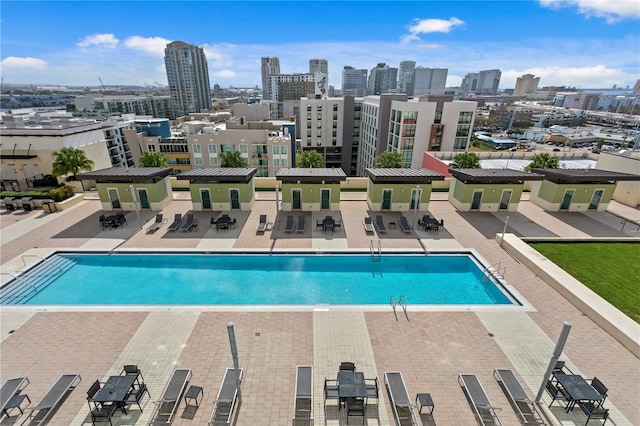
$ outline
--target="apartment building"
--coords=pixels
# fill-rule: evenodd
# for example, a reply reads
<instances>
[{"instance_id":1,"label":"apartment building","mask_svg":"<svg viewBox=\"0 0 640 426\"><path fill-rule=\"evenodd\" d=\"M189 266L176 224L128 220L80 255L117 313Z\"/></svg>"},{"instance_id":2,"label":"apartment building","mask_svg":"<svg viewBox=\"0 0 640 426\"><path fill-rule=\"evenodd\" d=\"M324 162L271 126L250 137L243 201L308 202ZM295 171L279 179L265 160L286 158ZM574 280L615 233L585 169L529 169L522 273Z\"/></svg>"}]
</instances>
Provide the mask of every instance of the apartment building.
<instances>
[{"instance_id":1,"label":"apartment building","mask_svg":"<svg viewBox=\"0 0 640 426\"><path fill-rule=\"evenodd\" d=\"M343 96L351 96L362 97L367 95L367 81L368 71L365 69L356 69L351 66L344 66L342 73L342 92Z\"/></svg>"},{"instance_id":2,"label":"apartment building","mask_svg":"<svg viewBox=\"0 0 640 426\"><path fill-rule=\"evenodd\" d=\"M82 95L75 97L73 101L76 111L83 112L98 112L114 114L132 114L150 116L158 118L176 119L170 96L138 95L110 95L106 96L100 95Z\"/></svg>"},{"instance_id":3,"label":"apartment building","mask_svg":"<svg viewBox=\"0 0 640 426\"><path fill-rule=\"evenodd\" d=\"M411 96L434 95L444 95L445 91L448 69L436 68L430 68L419 66L414 69L404 92Z\"/></svg>"},{"instance_id":4,"label":"apartment building","mask_svg":"<svg viewBox=\"0 0 640 426\"><path fill-rule=\"evenodd\" d=\"M387 93L396 92L398 73L398 68L394 68L384 63L379 63L377 66L371 69L369 76L367 93L370 95L379 95Z\"/></svg>"},{"instance_id":5,"label":"apartment building","mask_svg":"<svg viewBox=\"0 0 640 426\"><path fill-rule=\"evenodd\" d=\"M297 74L272 74L267 77L270 97L274 101L285 101L298 100L311 94L313 95L326 96L328 88L328 75L324 73L315 72L317 73Z\"/></svg>"},{"instance_id":6,"label":"apartment building","mask_svg":"<svg viewBox=\"0 0 640 426\"><path fill-rule=\"evenodd\" d=\"M400 62L398 73L398 77L397 90L400 93L408 93L407 88L411 80L411 78L416 66L416 62L411 60L406 60Z\"/></svg>"},{"instance_id":7,"label":"apartment building","mask_svg":"<svg viewBox=\"0 0 640 426\"><path fill-rule=\"evenodd\" d=\"M515 96L523 96L533 94L537 91L538 85L539 85L540 77L536 77L532 74L525 74L517 78L515 88L513 94Z\"/></svg>"},{"instance_id":8,"label":"apartment building","mask_svg":"<svg viewBox=\"0 0 640 426\"><path fill-rule=\"evenodd\" d=\"M28 189L32 181L52 172L54 157L53 153L64 147L80 148L94 164L94 169L117 167L132 167L139 153L137 146L130 146L124 136L124 130L134 128L133 121L98 121L73 118L48 116L44 113L39 114L33 113L24 115L7 115L3 117L0 129L0 137L3 142L0 146L1 172L2 187L9 190Z\"/></svg>"},{"instance_id":9,"label":"apartment building","mask_svg":"<svg viewBox=\"0 0 640 426\"><path fill-rule=\"evenodd\" d=\"M164 59L171 98L176 116L186 115L193 112L211 109L211 92L207 62L203 48L180 41L175 41L166 45Z\"/></svg>"},{"instance_id":10,"label":"apartment building","mask_svg":"<svg viewBox=\"0 0 640 426\"><path fill-rule=\"evenodd\" d=\"M172 129L170 137L152 136L145 133L138 135L144 152L161 152L176 174L198 168L221 167L221 155L230 151L239 151L250 167L257 168L256 177L274 176L279 169L292 167L295 154L295 123L284 121L249 122L241 119L232 119L222 123L213 123L209 121L187 121Z\"/></svg>"},{"instance_id":11,"label":"apartment building","mask_svg":"<svg viewBox=\"0 0 640 426\"><path fill-rule=\"evenodd\" d=\"M270 88L271 88L269 81L269 76L272 75L280 74L280 65L278 57L261 57L261 70L262 86L263 94L262 98L265 100L273 100Z\"/></svg>"}]
</instances>

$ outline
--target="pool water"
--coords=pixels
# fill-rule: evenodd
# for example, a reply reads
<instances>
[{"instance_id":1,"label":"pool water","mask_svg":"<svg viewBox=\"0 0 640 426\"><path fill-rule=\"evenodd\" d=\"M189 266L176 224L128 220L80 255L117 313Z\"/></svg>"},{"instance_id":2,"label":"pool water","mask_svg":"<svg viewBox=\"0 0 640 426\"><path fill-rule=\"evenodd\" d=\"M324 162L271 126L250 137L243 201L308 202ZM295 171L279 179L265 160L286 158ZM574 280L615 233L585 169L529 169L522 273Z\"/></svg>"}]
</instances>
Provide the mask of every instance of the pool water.
<instances>
[{"instance_id":1,"label":"pool water","mask_svg":"<svg viewBox=\"0 0 640 426\"><path fill-rule=\"evenodd\" d=\"M389 304L390 296L406 296L410 305L421 304L471 305L500 304L511 305L515 303L501 288L486 278L471 255L383 255L377 262L369 255L246 255L188 254L175 255L145 254L59 254L28 272L35 278L46 274L37 270L57 264L69 265L63 273L58 272L35 294L17 301L8 297L2 297L2 304L15 303L37 305L331 305L362 305ZM9 284L2 289L5 294L15 285L25 285L30 278L24 274L21 279Z\"/></svg>"}]
</instances>

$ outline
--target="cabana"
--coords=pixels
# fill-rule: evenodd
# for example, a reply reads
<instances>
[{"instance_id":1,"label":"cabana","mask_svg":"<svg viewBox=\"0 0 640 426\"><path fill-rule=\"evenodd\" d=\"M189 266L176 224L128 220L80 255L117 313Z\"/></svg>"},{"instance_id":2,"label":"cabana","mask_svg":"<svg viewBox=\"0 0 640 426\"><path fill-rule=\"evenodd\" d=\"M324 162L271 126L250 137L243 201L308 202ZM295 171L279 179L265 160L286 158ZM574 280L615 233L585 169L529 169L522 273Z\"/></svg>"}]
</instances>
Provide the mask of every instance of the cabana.
<instances>
[{"instance_id":1,"label":"cabana","mask_svg":"<svg viewBox=\"0 0 640 426\"><path fill-rule=\"evenodd\" d=\"M109 168L80 174L76 177L82 181L85 188L95 185L101 202L103 211L136 211L136 204L138 209L156 211L160 211L172 201L172 192L168 176L172 173L172 168L136 167L129 168ZM132 196L132 189L136 197Z\"/></svg>"},{"instance_id":2,"label":"cabana","mask_svg":"<svg viewBox=\"0 0 640 426\"><path fill-rule=\"evenodd\" d=\"M365 172L369 179L367 193L368 204L371 211L385 211L404 212L413 211L417 205L418 210L424 212L428 210L432 189L432 180L444 180L446 176L428 169L414 168L366 168Z\"/></svg>"},{"instance_id":3,"label":"cabana","mask_svg":"<svg viewBox=\"0 0 640 426\"><path fill-rule=\"evenodd\" d=\"M448 197L449 202L458 210L463 212L474 211L493 212L500 211L509 212L517 210L526 181L542 181L543 175L508 169L449 169L452 176Z\"/></svg>"},{"instance_id":4,"label":"cabana","mask_svg":"<svg viewBox=\"0 0 640 426\"><path fill-rule=\"evenodd\" d=\"M257 168L203 168L190 170L177 175L177 180L188 180L192 203L192 211L227 211L236 210L247 211L251 210L254 200L254 187L253 176L257 173Z\"/></svg>"},{"instance_id":5,"label":"cabana","mask_svg":"<svg viewBox=\"0 0 640 426\"><path fill-rule=\"evenodd\" d=\"M345 181L346 176L343 170L338 168L283 168L277 171L276 177L282 184L282 201L281 210L286 211L338 211L340 207L340 182Z\"/></svg>"},{"instance_id":6,"label":"cabana","mask_svg":"<svg viewBox=\"0 0 640 426\"><path fill-rule=\"evenodd\" d=\"M597 211L605 211L612 198L618 181L640 181L640 175L631 174L587 168L588 169L533 169L532 171L544 176L543 180L532 187L531 196L531 201L549 212L568 211L574 212Z\"/></svg>"}]
</instances>

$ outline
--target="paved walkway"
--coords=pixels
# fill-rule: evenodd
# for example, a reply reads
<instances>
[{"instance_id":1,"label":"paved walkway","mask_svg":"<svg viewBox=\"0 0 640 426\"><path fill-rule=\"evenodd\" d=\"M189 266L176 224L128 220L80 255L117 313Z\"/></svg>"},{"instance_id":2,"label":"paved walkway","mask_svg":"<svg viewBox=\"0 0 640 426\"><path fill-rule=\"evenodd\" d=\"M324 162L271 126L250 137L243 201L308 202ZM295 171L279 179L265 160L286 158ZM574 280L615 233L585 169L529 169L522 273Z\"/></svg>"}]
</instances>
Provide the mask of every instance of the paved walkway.
<instances>
[{"instance_id":1,"label":"paved walkway","mask_svg":"<svg viewBox=\"0 0 640 426\"><path fill-rule=\"evenodd\" d=\"M489 264L501 263L509 286L526 302L527 308L452 309L408 307L407 313L394 314L390 307L336 309L328 306L294 310L285 307L246 309L171 306L148 308L55 308L3 307L0 311L0 373L3 378L27 375L31 383L26 391L36 402L62 372L79 372L84 380L77 390L71 393L55 416L52 424L77 425L90 423L84 392L94 380L120 373L124 364L139 364L152 397L143 401L143 414L134 405L127 415L115 416L114 425L146 424L153 410L152 401L159 397L173 368L192 368L192 383L205 388L203 404L195 411L181 403L174 425L202 425L208 421L225 369L232 366L226 324L234 322L241 366L245 371L242 388L243 401L237 413L237 425L291 424L296 365L314 365L314 424L337 425L346 423L344 409L338 412L335 406L324 409L323 390L324 378L334 378L340 361L353 361L367 377L378 377L383 388L385 371L402 371L410 395L430 391L437 406L433 416L422 415L422 424L475 425L472 411L455 378L461 372L477 373L505 426L520 424L492 374L494 368L512 368L530 393L535 396L563 321L570 321L573 325L563 356L573 371L600 378L611 389L605 405L611 410L612 425L640 425L636 390L640 388L640 364L637 357L629 352L522 265L501 249L494 239L504 228L506 214L460 214L441 195L435 193L429 209L434 216L445 219L445 229L439 232L412 231L408 235L397 229L367 235L361 219L370 213L361 193L354 193L333 216L342 220L342 230L328 234L315 227L315 221L324 217L324 213L305 213L307 226L304 232L291 234L282 230L282 213L277 214L274 201L266 195L258 197L251 212L234 213L238 218L238 228L219 232L208 226L212 213L194 212L199 224L198 231L169 233L165 225L152 235L144 232L156 215L144 211L139 224L135 214L127 214L128 226L103 232L97 223L101 205L95 200L85 201L63 212L45 215L40 211L0 215L2 283L11 279L8 275L56 249L76 248L104 250L307 250L314 253L333 250L367 251L379 242L384 252L472 248ZM602 213L551 215L524 201L517 212L509 215L508 231L522 236L634 236L632 228L620 231L618 217ZM367 409L367 425L392 425L394 415L384 388L378 406ZM545 412L553 425L582 425L586 419L578 409L568 415L556 404ZM178 198L162 211L166 218L190 212L191 202ZM612 203L609 210L635 221L638 210ZM260 214L267 214L274 228L260 235L255 232ZM385 213L385 222L399 217L395 214Z\"/></svg>"}]
</instances>

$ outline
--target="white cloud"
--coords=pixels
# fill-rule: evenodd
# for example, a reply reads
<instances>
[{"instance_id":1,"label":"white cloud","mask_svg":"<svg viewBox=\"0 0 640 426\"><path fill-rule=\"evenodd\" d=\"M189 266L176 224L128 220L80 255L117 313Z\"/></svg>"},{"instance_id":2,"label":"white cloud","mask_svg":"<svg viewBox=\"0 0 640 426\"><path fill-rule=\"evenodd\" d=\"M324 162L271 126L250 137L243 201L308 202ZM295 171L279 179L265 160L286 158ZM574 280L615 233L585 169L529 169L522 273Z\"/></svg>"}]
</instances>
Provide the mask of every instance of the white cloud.
<instances>
[{"instance_id":1,"label":"white cloud","mask_svg":"<svg viewBox=\"0 0 640 426\"><path fill-rule=\"evenodd\" d=\"M96 34L87 36L81 41L77 43L77 46L85 48L87 47L94 46L110 48L114 48L118 46L119 40L112 34Z\"/></svg>"},{"instance_id":2,"label":"white cloud","mask_svg":"<svg viewBox=\"0 0 640 426\"><path fill-rule=\"evenodd\" d=\"M636 19L640 18L640 5L638 0L539 0L542 6L557 9L563 7L568 7L577 6L579 13L583 14L589 17L603 18L609 23L614 23L622 19L627 18Z\"/></svg>"},{"instance_id":3,"label":"white cloud","mask_svg":"<svg viewBox=\"0 0 640 426\"><path fill-rule=\"evenodd\" d=\"M547 86L559 86L566 85L581 88L604 88L611 87L615 84L620 86L623 81L633 81L635 76L624 72L618 69L614 69L601 64L592 66L574 67L562 67L558 66L542 67L536 67L519 70L507 70L502 72L501 82L500 86L506 88L513 88L517 78L524 74L529 73L540 77L540 87Z\"/></svg>"},{"instance_id":4,"label":"white cloud","mask_svg":"<svg viewBox=\"0 0 640 426\"><path fill-rule=\"evenodd\" d=\"M226 70L215 71L217 72L212 73L212 76L223 79L233 78L236 77L236 73L232 70L224 69Z\"/></svg>"},{"instance_id":5,"label":"white cloud","mask_svg":"<svg viewBox=\"0 0 640 426\"><path fill-rule=\"evenodd\" d=\"M465 24L464 21L452 16L449 20L435 19L416 19L413 24L408 26L409 34L402 36L401 40L404 44L413 41L420 40L419 34L437 33L448 33L455 27L460 26Z\"/></svg>"},{"instance_id":6,"label":"white cloud","mask_svg":"<svg viewBox=\"0 0 640 426\"><path fill-rule=\"evenodd\" d=\"M46 61L40 59L29 57L7 57L0 62L1 67L3 70L3 72L11 71L15 71L34 70L38 71L47 69L48 65Z\"/></svg>"},{"instance_id":7,"label":"white cloud","mask_svg":"<svg viewBox=\"0 0 640 426\"><path fill-rule=\"evenodd\" d=\"M124 41L124 45L128 48L134 50L138 50L157 56L163 57L165 48L167 44L171 43L171 41L161 37L149 37L133 36L128 38Z\"/></svg>"}]
</instances>

